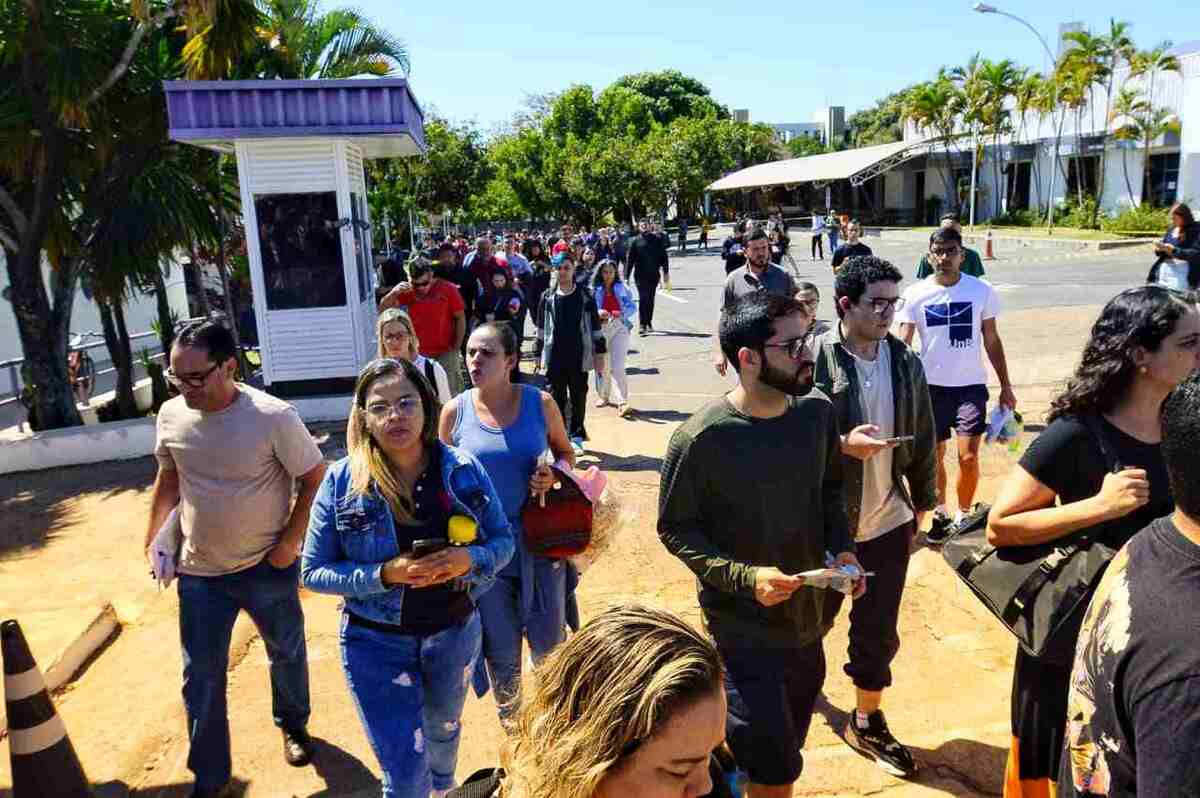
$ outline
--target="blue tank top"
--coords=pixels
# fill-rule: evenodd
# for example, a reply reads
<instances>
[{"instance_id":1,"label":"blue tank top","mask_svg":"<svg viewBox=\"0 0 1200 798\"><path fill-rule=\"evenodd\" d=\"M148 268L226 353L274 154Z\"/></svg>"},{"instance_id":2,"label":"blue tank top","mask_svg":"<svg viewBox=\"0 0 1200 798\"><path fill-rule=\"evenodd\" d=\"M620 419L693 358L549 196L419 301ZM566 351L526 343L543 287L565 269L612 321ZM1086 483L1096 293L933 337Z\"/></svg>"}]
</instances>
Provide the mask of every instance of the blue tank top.
<instances>
[{"instance_id":1,"label":"blue tank top","mask_svg":"<svg viewBox=\"0 0 1200 798\"><path fill-rule=\"evenodd\" d=\"M459 396L459 410L453 432L453 444L470 452L478 458L491 479L501 500L504 511L510 520L516 520L527 497L529 481L537 465L537 458L547 447L547 429L542 407L540 390L533 386L521 385L519 412L514 422L502 429L486 425L480 419L475 408L476 388Z\"/></svg>"}]
</instances>

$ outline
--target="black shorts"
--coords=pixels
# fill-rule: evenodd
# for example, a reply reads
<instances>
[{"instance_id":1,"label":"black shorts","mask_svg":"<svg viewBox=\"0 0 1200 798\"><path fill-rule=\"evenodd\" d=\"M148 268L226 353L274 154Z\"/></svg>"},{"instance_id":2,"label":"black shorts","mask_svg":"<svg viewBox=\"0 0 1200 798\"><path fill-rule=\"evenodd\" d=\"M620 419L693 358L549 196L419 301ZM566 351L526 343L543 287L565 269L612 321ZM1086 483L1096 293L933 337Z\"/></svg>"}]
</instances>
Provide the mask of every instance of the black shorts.
<instances>
[{"instance_id":1,"label":"black shorts","mask_svg":"<svg viewBox=\"0 0 1200 798\"><path fill-rule=\"evenodd\" d=\"M739 767L746 771L751 782L771 786L790 784L797 780L803 769L801 750L805 742L815 705L823 686L826 665L822 644L820 640L798 649L750 648L720 649L726 666L725 687L728 703L726 736Z\"/></svg>"},{"instance_id":2,"label":"black shorts","mask_svg":"<svg viewBox=\"0 0 1200 798\"><path fill-rule=\"evenodd\" d=\"M986 385L976 385L956 387L949 387L930 385L929 388L934 418L937 442L949 441L952 429L958 437L975 437L983 434L987 428L986 410L989 394Z\"/></svg>"}]
</instances>

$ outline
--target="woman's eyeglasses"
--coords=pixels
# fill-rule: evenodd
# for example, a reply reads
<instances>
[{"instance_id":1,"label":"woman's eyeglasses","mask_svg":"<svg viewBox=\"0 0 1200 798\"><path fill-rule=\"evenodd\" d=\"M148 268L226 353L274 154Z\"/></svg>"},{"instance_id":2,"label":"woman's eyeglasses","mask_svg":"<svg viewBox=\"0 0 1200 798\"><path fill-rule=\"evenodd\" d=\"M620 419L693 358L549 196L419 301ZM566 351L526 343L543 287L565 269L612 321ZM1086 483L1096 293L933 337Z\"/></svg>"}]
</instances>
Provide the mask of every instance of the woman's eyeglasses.
<instances>
[{"instance_id":1,"label":"woman's eyeglasses","mask_svg":"<svg viewBox=\"0 0 1200 798\"><path fill-rule=\"evenodd\" d=\"M415 416L421 404L419 398L405 397L393 402L379 401L370 403L365 409L367 413L377 420L384 420L394 413L397 417L408 418Z\"/></svg>"}]
</instances>

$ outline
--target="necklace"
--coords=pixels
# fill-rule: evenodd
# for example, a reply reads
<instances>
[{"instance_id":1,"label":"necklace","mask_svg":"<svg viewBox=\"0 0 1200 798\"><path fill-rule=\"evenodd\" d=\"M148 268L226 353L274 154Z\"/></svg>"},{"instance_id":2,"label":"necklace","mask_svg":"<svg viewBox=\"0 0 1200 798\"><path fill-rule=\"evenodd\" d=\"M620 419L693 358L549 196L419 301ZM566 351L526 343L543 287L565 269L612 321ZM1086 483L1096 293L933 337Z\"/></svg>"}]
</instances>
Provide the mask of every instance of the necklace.
<instances>
[{"instance_id":1,"label":"necklace","mask_svg":"<svg viewBox=\"0 0 1200 798\"><path fill-rule=\"evenodd\" d=\"M862 376L864 387L868 389L872 387L879 370L880 365L878 355L872 363L872 367L869 371L864 367L860 367L862 370ZM859 360L860 363L867 362Z\"/></svg>"}]
</instances>

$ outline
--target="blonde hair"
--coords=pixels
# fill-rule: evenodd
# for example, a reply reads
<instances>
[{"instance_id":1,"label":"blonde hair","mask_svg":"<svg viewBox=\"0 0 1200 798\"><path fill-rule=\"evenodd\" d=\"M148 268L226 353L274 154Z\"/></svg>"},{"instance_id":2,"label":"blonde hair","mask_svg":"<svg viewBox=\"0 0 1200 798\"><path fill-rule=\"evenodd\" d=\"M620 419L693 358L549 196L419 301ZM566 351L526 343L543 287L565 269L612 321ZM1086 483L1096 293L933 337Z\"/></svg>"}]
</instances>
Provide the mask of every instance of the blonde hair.
<instances>
[{"instance_id":1,"label":"blonde hair","mask_svg":"<svg viewBox=\"0 0 1200 798\"><path fill-rule=\"evenodd\" d=\"M377 358L386 358L390 357L386 350L383 330L386 325L392 323L398 323L403 326L410 337L413 359L419 354L420 343L411 318L406 311L396 308L390 308L381 312L377 320L376 333L378 344Z\"/></svg>"},{"instance_id":2,"label":"blonde hair","mask_svg":"<svg viewBox=\"0 0 1200 798\"><path fill-rule=\"evenodd\" d=\"M521 690L521 705L500 756L506 775L503 795L524 798L592 798L605 776L617 768L680 711L721 690L723 671L720 656L711 640L669 612L629 604L608 609L553 651Z\"/></svg>"},{"instance_id":3,"label":"blonde hair","mask_svg":"<svg viewBox=\"0 0 1200 798\"><path fill-rule=\"evenodd\" d=\"M351 469L350 490L363 497L375 492L389 505L397 522L408 523L414 520L414 506L412 498L412 486L405 485L395 476L388 459L372 435L367 424L366 396L370 388L377 380L391 376L404 376L416 387L425 416L421 436L422 444L427 447L438 445L437 426L441 402L423 374L409 361L384 358L369 362L360 373L355 387L354 398L347 425L347 445Z\"/></svg>"}]
</instances>

